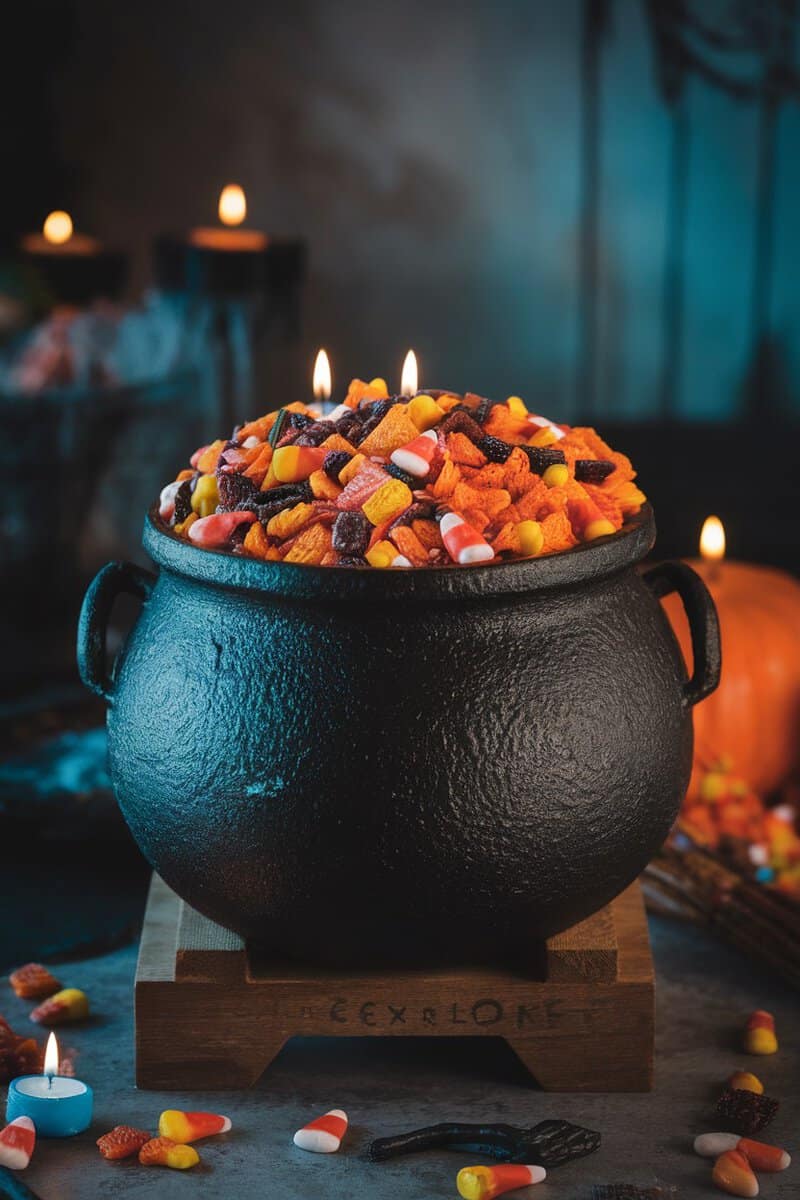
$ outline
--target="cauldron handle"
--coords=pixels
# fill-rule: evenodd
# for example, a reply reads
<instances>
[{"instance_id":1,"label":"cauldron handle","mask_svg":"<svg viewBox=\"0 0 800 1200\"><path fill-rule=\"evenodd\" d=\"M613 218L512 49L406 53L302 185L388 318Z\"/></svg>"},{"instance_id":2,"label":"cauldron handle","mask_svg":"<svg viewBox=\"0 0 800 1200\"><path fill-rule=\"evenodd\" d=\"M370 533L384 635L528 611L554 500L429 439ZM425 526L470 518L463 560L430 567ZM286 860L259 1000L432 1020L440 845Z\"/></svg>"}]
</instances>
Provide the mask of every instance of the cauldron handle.
<instances>
[{"instance_id":1,"label":"cauldron handle","mask_svg":"<svg viewBox=\"0 0 800 1200\"><path fill-rule=\"evenodd\" d=\"M706 585L699 575L685 563L677 561L664 561L644 572L641 576L659 598L677 591L685 609L690 630L693 660L693 675L683 687L684 702L689 706L693 706L714 691L719 683L721 668L721 646L718 616L713 599Z\"/></svg>"},{"instance_id":2,"label":"cauldron handle","mask_svg":"<svg viewBox=\"0 0 800 1200\"><path fill-rule=\"evenodd\" d=\"M112 679L108 669L106 649L107 624L116 598L123 593L132 595L144 601L148 599L156 580L155 575L131 562L110 562L101 568L87 590L82 605L78 624L77 657L81 679L89 689L108 703L112 697Z\"/></svg>"}]
</instances>

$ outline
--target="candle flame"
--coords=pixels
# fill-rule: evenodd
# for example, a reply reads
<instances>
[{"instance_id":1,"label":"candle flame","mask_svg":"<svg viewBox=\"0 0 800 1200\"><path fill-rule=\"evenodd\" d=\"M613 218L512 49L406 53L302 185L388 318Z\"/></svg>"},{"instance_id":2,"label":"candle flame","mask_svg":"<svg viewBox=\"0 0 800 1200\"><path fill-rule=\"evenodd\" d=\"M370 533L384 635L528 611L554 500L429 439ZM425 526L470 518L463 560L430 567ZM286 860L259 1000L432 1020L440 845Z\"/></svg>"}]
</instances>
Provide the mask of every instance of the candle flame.
<instances>
[{"instance_id":1,"label":"candle flame","mask_svg":"<svg viewBox=\"0 0 800 1200\"><path fill-rule=\"evenodd\" d=\"M65 211L55 210L46 217L43 226L43 233L46 240L54 245L61 245L69 241L73 232L73 223L69 214Z\"/></svg>"},{"instance_id":2,"label":"candle flame","mask_svg":"<svg viewBox=\"0 0 800 1200\"><path fill-rule=\"evenodd\" d=\"M318 401L329 401L332 390L332 382L330 362L326 350L321 348L317 353L313 373L313 394Z\"/></svg>"},{"instance_id":3,"label":"candle flame","mask_svg":"<svg viewBox=\"0 0 800 1200\"><path fill-rule=\"evenodd\" d=\"M416 394L418 390L418 368L416 356L413 350L409 350L405 358L402 370L401 383L401 394L405 396L412 396Z\"/></svg>"},{"instance_id":4,"label":"candle flame","mask_svg":"<svg viewBox=\"0 0 800 1200\"><path fill-rule=\"evenodd\" d=\"M218 206L219 221L227 226L238 226L244 221L247 214L247 205L244 190L237 184L228 184L223 189L220 195Z\"/></svg>"},{"instance_id":5,"label":"candle flame","mask_svg":"<svg viewBox=\"0 0 800 1200\"><path fill-rule=\"evenodd\" d=\"M722 560L725 556L726 542L724 526L719 518L713 515L706 518L702 528L700 539L700 554L704 560L713 562Z\"/></svg>"},{"instance_id":6,"label":"candle flame","mask_svg":"<svg viewBox=\"0 0 800 1200\"><path fill-rule=\"evenodd\" d=\"M51 1032L47 1042L44 1061L44 1074L50 1077L57 1075L59 1067L59 1048L55 1034Z\"/></svg>"}]
</instances>

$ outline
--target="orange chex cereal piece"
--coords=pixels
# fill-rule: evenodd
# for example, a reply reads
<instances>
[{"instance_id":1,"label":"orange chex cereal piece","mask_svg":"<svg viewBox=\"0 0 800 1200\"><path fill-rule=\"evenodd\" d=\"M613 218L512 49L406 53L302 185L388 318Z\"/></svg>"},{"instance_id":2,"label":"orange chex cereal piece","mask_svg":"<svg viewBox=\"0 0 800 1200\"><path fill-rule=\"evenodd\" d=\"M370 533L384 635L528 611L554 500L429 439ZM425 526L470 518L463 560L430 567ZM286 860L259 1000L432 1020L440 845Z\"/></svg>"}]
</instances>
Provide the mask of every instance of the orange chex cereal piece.
<instances>
[{"instance_id":1,"label":"orange chex cereal piece","mask_svg":"<svg viewBox=\"0 0 800 1200\"><path fill-rule=\"evenodd\" d=\"M358 379L351 380L344 402L349 408L356 408L362 399L388 399L388 387L383 379L377 378L368 383Z\"/></svg>"},{"instance_id":2,"label":"orange chex cereal piece","mask_svg":"<svg viewBox=\"0 0 800 1200\"><path fill-rule=\"evenodd\" d=\"M142 1147L151 1141L151 1133L124 1125L119 1125L99 1138L96 1143L102 1156L109 1160L119 1160L138 1154Z\"/></svg>"},{"instance_id":3,"label":"orange chex cereal piece","mask_svg":"<svg viewBox=\"0 0 800 1200\"><path fill-rule=\"evenodd\" d=\"M443 547L441 536L438 523L434 520L418 518L411 522L411 528L421 543L425 546L427 550L435 549L439 549Z\"/></svg>"},{"instance_id":4,"label":"orange chex cereal piece","mask_svg":"<svg viewBox=\"0 0 800 1200\"><path fill-rule=\"evenodd\" d=\"M311 503L302 502L289 509L285 509L273 516L267 524L267 532L269 536L283 540L288 538L299 532L307 523L313 515L314 509Z\"/></svg>"},{"instance_id":5,"label":"orange chex cereal piece","mask_svg":"<svg viewBox=\"0 0 800 1200\"><path fill-rule=\"evenodd\" d=\"M447 450L452 460L457 463L469 466L480 467L486 464L486 457L483 453L465 434L458 432L447 434L446 442Z\"/></svg>"},{"instance_id":6,"label":"orange chex cereal piece","mask_svg":"<svg viewBox=\"0 0 800 1200\"><path fill-rule=\"evenodd\" d=\"M181 1170L190 1168L199 1162L199 1156L192 1146L176 1143L173 1139L166 1137L158 1137L146 1142L139 1151L139 1162L143 1165L159 1165Z\"/></svg>"},{"instance_id":7,"label":"orange chex cereal piece","mask_svg":"<svg viewBox=\"0 0 800 1200\"><path fill-rule=\"evenodd\" d=\"M407 557L413 566L424 566L429 562L427 549L408 525L400 525L391 530L389 534L390 539L401 553Z\"/></svg>"},{"instance_id":8,"label":"orange chex cereal piece","mask_svg":"<svg viewBox=\"0 0 800 1200\"><path fill-rule=\"evenodd\" d=\"M458 512L470 508L477 509L486 513L490 519L496 516L511 504L511 496L505 489L493 487L476 487L461 481L453 490L452 501L453 506Z\"/></svg>"},{"instance_id":9,"label":"orange chex cereal piece","mask_svg":"<svg viewBox=\"0 0 800 1200\"><path fill-rule=\"evenodd\" d=\"M321 446L328 451L343 451L352 454L357 454L356 447L341 435L333 433L321 443Z\"/></svg>"},{"instance_id":10,"label":"orange chex cereal piece","mask_svg":"<svg viewBox=\"0 0 800 1200\"><path fill-rule=\"evenodd\" d=\"M341 493L342 487L327 475L325 471L320 469L313 472L309 478L309 484L315 498L333 500Z\"/></svg>"},{"instance_id":11,"label":"orange chex cereal piece","mask_svg":"<svg viewBox=\"0 0 800 1200\"><path fill-rule=\"evenodd\" d=\"M377 426L359 446L360 452L369 457L374 456L388 457L395 450L416 439L419 435L419 431L407 412L407 404L395 404L386 414Z\"/></svg>"},{"instance_id":12,"label":"orange chex cereal piece","mask_svg":"<svg viewBox=\"0 0 800 1200\"><path fill-rule=\"evenodd\" d=\"M516 554L521 554L521 543L519 535L513 522L507 522L493 539L489 539L496 554L510 552Z\"/></svg>"},{"instance_id":13,"label":"orange chex cereal piece","mask_svg":"<svg viewBox=\"0 0 800 1200\"><path fill-rule=\"evenodd\" d=\"M452 460L446 459L438 476L432 487L433 496L438 499L446 499L450 497L461 478L461 470Z\"/></svg>"},{"instance_id":14,"label":"orange chex cereal piece","mask_svg":"<svg viewBox=\"0 0 800 1200\"><path fill-rule=\"evenodd\" d=\"M9 981L16 995L21 998L29 999L47 997L52 995L60 990L61 984L43 965L36 963L29 963L12 972L9 977Z\"/></svg>"},{"instance_id":15,"label":"orange chex cereal piece","mask_svg":"<svg viewBox=\"0 0 800 1200\"><path fill-rule=\"evenodd\" d=\"M332 549L332 538L330 529L321 524L315 524L303 531L295 540L291 548L284 558L285 562L301 563L312 565L319 565L324 557Z\"/></svg>"},{"instance_id":16,"label":"orange chex cereal piece","mask_svg":"<svg viewBox=\"0 0 800 1200\"><path fill-rule=\"evenodd\" d=\"M562 510L548 515L540 522L544 538L543 553L551 553L568 549L578 543L566 513Z\"/></svg>"},{"instance_id":17,"label":"orange chex cereal piece","mask_svg":"<svg viewBox=\"0 0 800 1200\"><path fill-rule=\"evenodd\" d=\"M490 523L490 516L480 508L464 508L463 515L468 524L475 530L482 533Z\"/></svg>"},{"instance_id":18,"label":"orange chex cereal piece","mask_svg":"<svg viewBox=\"0 0 800 1200\"><path fill-rule=\"evenodd\" d=\"M272 460L273 454L272 448L267 442L263 446L254 448L257 452L253 460L244 472L244 476L252 480L256 485L260 487L266 475Z\"/></svg>"},{"instance_id":19,"label":"orange chex cereal piece","mask_svg":"<svg viewBox=\"0 0 800 1200\"><path fill-rule=\"evenodd\" d=\"M247 556L258 559L266 560L269 547L269 540L260 521L255 521L250 526L243 542L243 550Z\"/></svg>"}]
</instances>

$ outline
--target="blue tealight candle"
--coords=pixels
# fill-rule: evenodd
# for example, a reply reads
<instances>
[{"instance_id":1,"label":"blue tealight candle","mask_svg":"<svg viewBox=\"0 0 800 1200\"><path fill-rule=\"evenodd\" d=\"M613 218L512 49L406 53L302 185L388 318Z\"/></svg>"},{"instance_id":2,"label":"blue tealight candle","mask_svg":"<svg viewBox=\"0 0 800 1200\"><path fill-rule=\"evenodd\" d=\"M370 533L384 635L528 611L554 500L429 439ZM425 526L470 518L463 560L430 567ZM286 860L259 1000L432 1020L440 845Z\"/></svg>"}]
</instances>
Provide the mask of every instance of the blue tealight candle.
<instances>
[{"instance_id":1,"label":"blue tealight candle","mask_svg":"<svg viewBox=\"0 0 800 1200\"><path fill-rule=\"evenodd\" d=\"M11 1081L8 1091L6 1117L8 1123L21 1116L28 1116L34 1123L38 1137L67 1137L82 1132L91 1124L93 1108L93 1093L91 1088L80 1080L58 1075L58 1048L55 1036L51 1032L47 1047L44 1074L21 1076Z\"/></svg>"}]
</instances>

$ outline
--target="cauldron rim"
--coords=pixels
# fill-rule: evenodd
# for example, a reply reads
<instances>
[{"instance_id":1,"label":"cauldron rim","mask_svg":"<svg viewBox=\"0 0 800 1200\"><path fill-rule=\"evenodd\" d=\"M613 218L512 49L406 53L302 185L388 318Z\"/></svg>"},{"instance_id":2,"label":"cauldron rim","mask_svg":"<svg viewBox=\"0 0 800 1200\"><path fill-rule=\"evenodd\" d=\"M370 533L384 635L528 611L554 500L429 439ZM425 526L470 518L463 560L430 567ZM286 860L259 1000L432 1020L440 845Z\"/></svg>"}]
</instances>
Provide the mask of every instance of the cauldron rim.
<instances>
[{"instance_id":1,"label":"cauldron rim","mask_svg":"<svg viewBox=\"0 0 800 1200\"><path fill-rule=\"evenodd\" d=\"M142 544L155 563L170 572L210 585L296 599L344 599L387 600L442 597L464 598L515 593L537 593L581 585L609 577L640 562L651 549L657 536L653 508L648 502L635 517L629 518L617 533L548 556L466 567L448 566L385 570L329 567L257 560L192 545L161 522L155 506L146 514Z\"/></svg>"}]
</instances>

